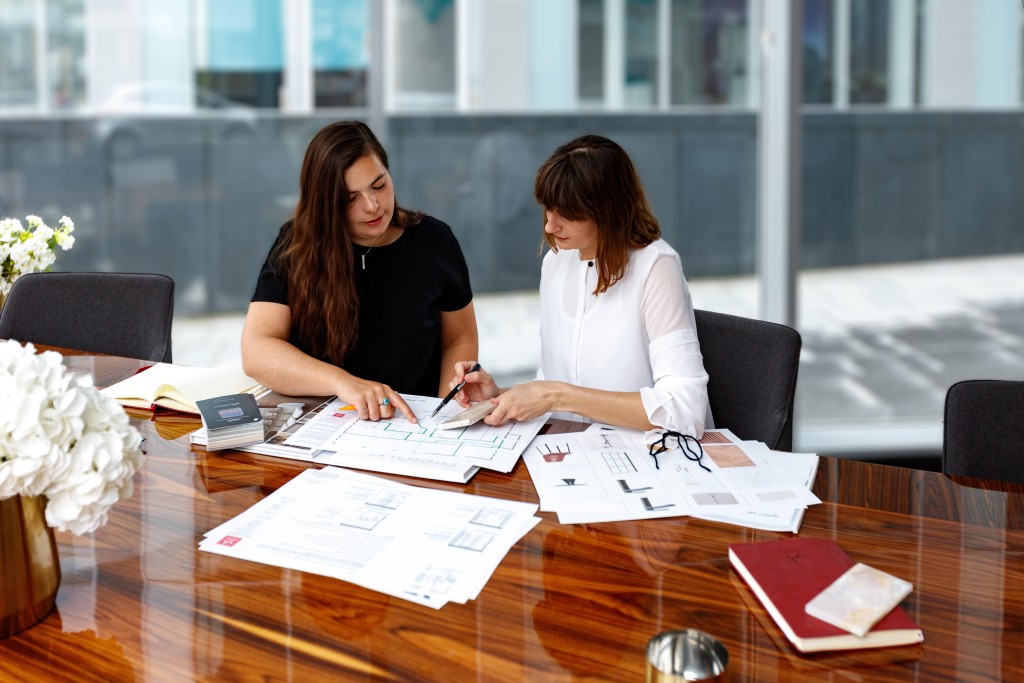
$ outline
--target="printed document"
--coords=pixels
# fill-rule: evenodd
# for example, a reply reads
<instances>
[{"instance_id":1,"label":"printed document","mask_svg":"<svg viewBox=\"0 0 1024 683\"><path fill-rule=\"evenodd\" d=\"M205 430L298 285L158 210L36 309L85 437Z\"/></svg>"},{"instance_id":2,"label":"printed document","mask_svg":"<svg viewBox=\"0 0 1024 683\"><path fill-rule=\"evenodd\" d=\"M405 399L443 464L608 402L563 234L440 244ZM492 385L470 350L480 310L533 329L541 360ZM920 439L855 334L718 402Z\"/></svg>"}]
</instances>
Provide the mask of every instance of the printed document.
<instances>
[{"instance_id":1,"label":"printed document","mask_svg":"<svg viewBox=\"0 0 1024 683\"><path fill-rule=\"evenodd\" d=\"M449 405L434 420L422 419L425 411L427 417L441 399L427 397L404 396L421 418L418 425L410 424L401 416L378 422L361 421L353 408L337 398L289 397L267 391L256 398L265 416L266 438L261 442L239 447L235 450L326 464L462 483L467 482L485 462L492 469L510 472L525 446L543 425L544 418L496 428L481 424L458 429L439 430L435 427L458 409ZM190 443L207 446L207 434L204 428L190 435Z\"/></svg>"},{"instance_id":2,"label":"printed document","mask_svg":"<svg viewBox=\"0 0 1024 683\"><path fill-rule=\"evenodd\" d=\"M772 453L763 443L742 441L726 430L709 431L701 441L702 454L688 456L677 447L651 457L643 432L596 425L581 433L552 435L535 438L523 456L541 501L541 509L556 511L562 523L579 523L694 515L742 523L748 516L757 519L765 513L791 521L794 511L820 501L791 470L771 464Z\"/></svg>"},{"instance_id":3,"label":"printed document","mask_svg":"<svg viewBox=\"0 0 1024 683\"><path fill-rule=\"evenodd\" d=\"M475 598L513 545L540 521L532 504L411 486L338 467L319 470L308 470L242 514L210 531L199 545L202 551L334 577L434 608Z\"/></svg>"},{"instance_id":4,"label":"printed document","mask_svg":"<svg viewBox=\"0 0 1024 683\"><path fill-rule=\"evenodd\" d=\"M692 515L699 518L770 531L798 533L806 507L774 509L766 507L762 509L755 509L731 513L717 512L702 512ZM816 454L770 451L770 455L765 461L773 468L784 470L791 479L801 482L802 486L809 491L813 485L817 470L819 458Z\"/></svg>"},{"instance_id":5,"label":"printed document","mask_svg":"<svg viewBox=\"0 0 1024 683\"><path fill-rule=\"evenodd\" d=\"M458 481L467 481L434 475L451 470L461 472L471 468L484 468L509 473L526 447L547 421L547 414L530 421L508 423L499 427L492 427L482 422L455 429L438 429L437 425L463 410L459 405L450 402L434 419L429 417L440 401L438 398L401 394L419 420L418 424L411 423L399 414L393 418L376 422L359 419L353 412L328 407L285 443L301 440L307 445L315 438L320 440L319 448L324 451L315 458L315 462L377 471Z\"/></svg>"}]
</instances>

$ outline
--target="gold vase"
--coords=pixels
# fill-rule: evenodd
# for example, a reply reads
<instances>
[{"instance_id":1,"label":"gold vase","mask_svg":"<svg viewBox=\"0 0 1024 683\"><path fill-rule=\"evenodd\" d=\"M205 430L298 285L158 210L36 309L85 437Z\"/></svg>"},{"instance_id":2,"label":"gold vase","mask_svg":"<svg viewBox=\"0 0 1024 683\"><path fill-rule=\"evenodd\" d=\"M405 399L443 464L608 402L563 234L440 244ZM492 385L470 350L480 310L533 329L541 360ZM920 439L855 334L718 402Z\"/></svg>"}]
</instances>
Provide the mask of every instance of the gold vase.
<instances>
[{"instance_id":1,"label":"gold vase","mask_svg":"<svg viewBox=\"0 0 1024 683\"><path fill-rule=\"evenodd\" d=\"M5 638L24 630L45 618L53 609L61 577L58 552L53 530L45 522L46 499L42 496L32 497L14 496L0 501L0 638Z\"/></svg>"}]
</instances>

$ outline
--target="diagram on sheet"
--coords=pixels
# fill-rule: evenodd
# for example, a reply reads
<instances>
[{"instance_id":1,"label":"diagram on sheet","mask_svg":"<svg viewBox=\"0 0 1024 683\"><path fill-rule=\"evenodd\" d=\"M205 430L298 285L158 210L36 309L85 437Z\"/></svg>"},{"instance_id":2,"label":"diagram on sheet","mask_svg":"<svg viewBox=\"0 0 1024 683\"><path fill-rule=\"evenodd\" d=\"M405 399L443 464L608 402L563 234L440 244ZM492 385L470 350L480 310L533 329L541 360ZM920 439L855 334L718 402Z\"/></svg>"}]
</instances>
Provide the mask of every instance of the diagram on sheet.
<instances>
[{"instance_id":1,"label":"diagram on sheet","mask_svg":"<svg viewBox=\"0 0 1024 683\"><path fill-rule=\"evenodd\" d=\"M483 552L494 538L491 534L468 529L464 529L457 532L449 541L450 547L479 552Z\"/></svg>"},{"instance_id":2,"label":"diagram on sheet","mask_svg":"<svg viewBox=\"0 0 1024 683\"><path fill-rule=\"evenodd\" d=\"M556 444L545 444L542 450L539 446L537 450L545 462L552 462L559 463L564 461L567 456L571 454L568 443L564 447Z\"/></svg>"},{"instance_id":3,"label":"diagram on sheet","mask_svg":"<svg viewBox=\"0 0 1024 683\"><path fill-rule=\"evenodd\" d=\"M367 530L371 530L387 518L387 514L378 511L366 510L349 510L339 520L339 525L352 527Z\"/></svg>"},{"instance_id":4,"label":"diagram on sheet","mask_svg":"<svg viewBox=\"0 0 1024 683\"><path fill-rule=\"evenodd\" d=\"M536 439L523 456L541 501L541 509L556 511L563 523L649 518L709 512L737 514L774 508L791 510L818 501L804 485L772 465L771 452L761 443L731 441L731 435L706 433L708 444L702 445L706 469L683 455L679 448L668 448L662 455L660 469L649 455L644 432L598 428L581 433L542 436Z\"/></svg>"},{"instance_id":5,"label":"diagram on sheet","mask_svg":"<svg viewBox=\"0 0 1024 683\"><path fill-rule=\"evenodd\" d=\"M625 474L638 472L635 464L634 465L628 453L624 452L602 452L605 463L612 474Z\"/></svg>"},{"instance_id":6,"label":"diagram on sheet","mask_svg":"<svg viewBox=\"0 0 1024 683\"><path fill-rule=\"evenodd\" d=\"M474 516L470 519L470 523L495 529L500 529L504 527L508 521L512 518L512 514L508 510L493 508L482 508L474 514Z\"/></svg>"},{"instance_id":7,"label":"diagram on sheet","mask_svg":"<svg viewBox=\"0 0 1024 683\"><path fill-rule=\"evenodd\" d=\"M624 493L630 494L637 493L644 491L652 490L654 488L651 486L647 486L631 487L625 479L619 479L618 482Z\"/></svg>"},{"instance_id":8,"label":"diagram on sheet","mask_svg":"<svg viewBox=\"0 0 1024 683\"><path fill-rule=\"evenodd\" d=\"M365 505L392 510L398 509L408 498L409 495L388 490L384 490L366 498Z\"/></svg>"},{"instance_id":9,"label":"diagram on sheet","mask_svg":"<svg viewBox=\"0 0 1024 683\"><path fill-rule=\"evenodd\" d=\"M452 401L433 420L429 416L439 402L438 398L402 394L404 399L419 419L419 423L412 423L399 414L395 418L377 421L361 420L350 411L342 411L338 400L338 408L325 410L323 420L333 420L331 435L321 446L321 450L352 456L371 456L416 459L420 461L449 461L506 472L510 471L521 454L546 421L546 416L523 422L511 422L495 427L480 422L464 427L452 429L439 429L437 425L463 409Z\"/></svg>"},{"instance_id":10,"label":"diagram on sheet","mask_svg":"<svg viewBox=\"0 0 1024 683\"><path fill-rule=\"evenodd\" d=\"M489 462L502 450L516 451L521 438L515 431L516 424L510 423L496 428L479 422L468 427L448 430L441 430L429 425L412 424L405 420L393 420L374 422L363 420L354 421L334 435L333 442L348 449L364 449L376 451L399 450L410 454L440 456L455 456L468 459ZM395 441L406 442L399 446Z\"/></svg>"},{"instance_id":11,"label":"diagram on sheet","mask_svg":"<svg viewBox=\"0 0 1024 683\"><path fill-rule=\"evenodd\" d=\"M430 564L425 567L416 577L412 584L419 592L431 593L441 595L447 594L452 587L457 583L462 573L459 570Z\"/></svg>"},{"instance_id":12,"label":"diagram on sheet","mask_svg":"<svg viewBox=\"0 0 1024 683\"><path fill-rule=\"evenodd\" d=\"M638 517L686 514L689 506L674 493L679 487L668 468L661 471L655 470L640 442L623 432L609 431L555 435L536 438L524 457L541 500L541 509L558 509L565 505L587 505L592 506L619 505L634 510Z\"/></svg>"}]
</instances>

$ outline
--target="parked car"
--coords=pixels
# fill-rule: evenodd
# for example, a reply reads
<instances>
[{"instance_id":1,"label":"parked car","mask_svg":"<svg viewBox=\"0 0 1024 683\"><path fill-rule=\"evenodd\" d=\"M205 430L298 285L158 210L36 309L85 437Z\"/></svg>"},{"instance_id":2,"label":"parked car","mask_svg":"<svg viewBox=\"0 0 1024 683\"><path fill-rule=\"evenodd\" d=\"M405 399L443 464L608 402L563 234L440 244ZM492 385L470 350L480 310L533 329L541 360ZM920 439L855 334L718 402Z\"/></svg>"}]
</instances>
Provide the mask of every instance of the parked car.
<instances>
[{"instance_id":1,"label":"parked car","mask_svg":"<svg viewBox=\"0 0 1024 683\"><path fill-rule=\"evenodd\" d=\"M117 87L112 93L96 110L95 135L112 158L129 158L137 155L144 145L163 141L172 143L194 140L198 137L229 142L254 138L260 120L255 109L210 90L185 83L141 82Z\"/></svg>"}]
</instances>

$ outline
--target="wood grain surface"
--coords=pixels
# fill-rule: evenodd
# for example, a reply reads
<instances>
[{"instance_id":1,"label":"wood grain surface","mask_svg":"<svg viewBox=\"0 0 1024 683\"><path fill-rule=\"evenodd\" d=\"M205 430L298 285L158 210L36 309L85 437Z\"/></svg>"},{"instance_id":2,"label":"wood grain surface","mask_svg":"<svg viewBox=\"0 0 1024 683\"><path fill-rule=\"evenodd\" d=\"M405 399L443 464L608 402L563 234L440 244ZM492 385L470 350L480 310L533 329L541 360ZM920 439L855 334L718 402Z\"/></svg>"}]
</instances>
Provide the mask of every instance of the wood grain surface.
<instances>
[{"instance_id":1,"label":"wood grain surface","mask_svg":"<svg viewBox=\"0 0 1024 683\"><path fill-rule=\"evenodd\" d=\"M789 536L685 518L590 525L560 525L550 512L505 558L477 600L436 611L329 578L198 552L201 535L265 497L309 465L245 453L190 451L187 435L199 421L153 418L143 411L132 416L145 437L145 464L136 477L134 496L115 507L107 525L89 537L58 534L63 578L55 611L36 627L0 642L0 677L4 680L236 680L485 681L644 680L646 640L663 631L694 627L714 634L729 648L729 681L839 681L1024 680L1024 487L822 457L814 489L825 503L808 509L799 535L835 539L852 557L913 582L915 590L902 605L925 631L923 646L802 656L793 649L728 565L727 545ZM466 486L397 477L418 485L533 502L538 499L522 461L510 475L481 470ZM81 354L65 360L74 371L92 374L100 386L133 373L143 362Z\"/></svg>"}]
</instances>

